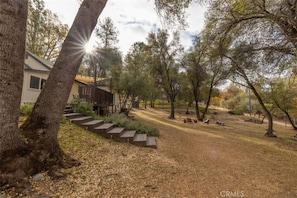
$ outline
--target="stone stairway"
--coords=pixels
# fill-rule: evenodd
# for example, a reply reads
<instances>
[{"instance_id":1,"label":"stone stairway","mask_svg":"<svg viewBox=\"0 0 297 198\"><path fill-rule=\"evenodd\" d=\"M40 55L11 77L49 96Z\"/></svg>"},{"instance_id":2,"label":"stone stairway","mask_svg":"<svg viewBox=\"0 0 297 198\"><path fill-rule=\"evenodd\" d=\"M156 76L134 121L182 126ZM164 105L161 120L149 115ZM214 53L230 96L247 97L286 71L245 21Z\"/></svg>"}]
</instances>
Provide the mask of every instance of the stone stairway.
<instances>
[{"instance_id":1,"label":"stone stairway","mask_svg":"<svg viewBox=\"0 0 297 198\"><path fill-rule=\"evenodd\" d=\"M156 140L155 137L151 137L146 134L138 134L137 135L136 130L127 130L126 131L124 127L118 127L116 126L112 123L106 123L102 120L94 120L93 117L89 116L84 116L83 114L79 113L68 113L64 114L64 116L71 121L70 122L82 127L86 129L102 136L106 138L113 139L120 142L128 142L137 146L155 148L157 148Z\"/></svg>"}]
</instances>

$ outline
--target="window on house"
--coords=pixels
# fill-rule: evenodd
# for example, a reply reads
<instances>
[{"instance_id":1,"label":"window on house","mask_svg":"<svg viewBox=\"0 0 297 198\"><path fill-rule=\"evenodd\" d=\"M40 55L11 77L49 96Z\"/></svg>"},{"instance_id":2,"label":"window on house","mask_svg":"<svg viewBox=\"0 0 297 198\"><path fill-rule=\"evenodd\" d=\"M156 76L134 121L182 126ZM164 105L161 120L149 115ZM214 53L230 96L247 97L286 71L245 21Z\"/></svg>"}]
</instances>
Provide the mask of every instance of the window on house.
<instances>
[{"instance_id":1,"label":"window on house","mask_svg":"<svg viewBox=\"0 0 297 198\"><path fill-rule=\"evenodd\" d=\"M35 89L41 90L43 88L46 81L46 80L35 76L31 76L30 79L30 88Z\"/></svg>"},{"instance_id":2,"label":"window on house","mask_svg":"<svg viewBox=\"0 0 297 198\"><path fill-rule=\"evenodd\" d=\"M45 79L41 79L40 89L43 89L46 81Z\"/></svg>"}]
</instances>

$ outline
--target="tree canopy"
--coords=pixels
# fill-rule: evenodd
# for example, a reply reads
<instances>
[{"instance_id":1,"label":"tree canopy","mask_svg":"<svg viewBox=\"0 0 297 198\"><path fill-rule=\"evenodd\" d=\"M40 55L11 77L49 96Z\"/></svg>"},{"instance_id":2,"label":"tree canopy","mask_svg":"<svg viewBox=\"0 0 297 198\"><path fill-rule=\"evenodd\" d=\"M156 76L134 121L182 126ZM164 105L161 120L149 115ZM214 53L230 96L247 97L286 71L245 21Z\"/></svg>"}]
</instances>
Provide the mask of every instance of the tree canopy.
<instances>
[{"instance_id":1,"label":"tree canopy","mask_svg":"<svg viewBox=\"0 0 297 198\"><path fill-rule=\"evenodd\" d=\"M67 24L63 24L55 13L50 10L45 9L44 0L29 0L29 10L27 24L26 45L26 49L40 57L48 60L53 61L58 57L63 42L69 29Z\"/></svg>"}]
</instances>

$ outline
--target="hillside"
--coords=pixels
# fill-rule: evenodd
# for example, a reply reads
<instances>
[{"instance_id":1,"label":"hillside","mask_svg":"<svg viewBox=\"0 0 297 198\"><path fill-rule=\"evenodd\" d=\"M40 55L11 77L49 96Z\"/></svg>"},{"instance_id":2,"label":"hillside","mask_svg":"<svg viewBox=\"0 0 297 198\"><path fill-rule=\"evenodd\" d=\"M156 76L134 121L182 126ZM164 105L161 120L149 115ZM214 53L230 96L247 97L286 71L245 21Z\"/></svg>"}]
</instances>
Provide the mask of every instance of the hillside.
<instances>
[{"instance_id":1,"label":"hillside","mask_svg":"<svg viewBox=\"0 0 297 198\"><path fill-rule=\"evenodd\" d=\"M1 192L8 197L123 197L226 197L230 194L234 197L297 197L297 151L297 141L292 137L296 132L291 130L289 126L278 125L274 127L279 138L268 138L264 136L266 124L257 124L244 121L246 117L229 115L225 112L219 110L209 116L211 120L209 125L201 123L192 124L182 122L187 116L181 111L177 113L176 120L167 120L168 112L165 110L147 109L145 110L134 110L130 113L137 119L160 128L160 136L157 140L158 149L142 148L129 144L116 142L102 138L67 122L61 126L59 137L61 145L68 154L82 162L81 166L61 171L60 177L54 179L49 177L44 172L42 181L33 182L33 187L22 188L22 196L15 193L21 189L13 189L9 192ZM226 126L219 126L214 123L218 119L224 122Z\"/></svg>"}]
</instances>

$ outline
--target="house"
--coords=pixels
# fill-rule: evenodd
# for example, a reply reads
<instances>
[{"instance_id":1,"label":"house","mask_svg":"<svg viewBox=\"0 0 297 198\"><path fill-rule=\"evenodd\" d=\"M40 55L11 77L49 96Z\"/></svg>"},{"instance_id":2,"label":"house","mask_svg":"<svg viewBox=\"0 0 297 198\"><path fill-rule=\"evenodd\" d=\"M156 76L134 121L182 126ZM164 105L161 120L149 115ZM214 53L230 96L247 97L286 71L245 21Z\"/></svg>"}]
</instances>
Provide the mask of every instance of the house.
<instances>
[{"instance_id":1,"label":"house","mask_svg":"<svg viewBox=\"0 0 297 198\"><path fill-rule=\"evenodd\" d=\"M46 81L53 66L53 63L38 57L38 56L28 51L27 50L25 59L24 76L24 81L23 85L21 103L35 103ZM70 104L75 97L79 96L79 91L80 87L88 86L94 82L93 77L88 77L77 75L74 81L67 103ZM110 91L107 91L107 88L103 88L97 87L103 90L99 93L106 93L110 96L114 94ZM113 105L117 104L118 99L113 96L109 104Z\"/></svg>"},{"instance_id":2,"label":"house","mask_svg":"<svg viewBox=\"0 0 297 198\"><path fill-rule=\"evenodd\" d=\"M26 54L25 60L23 85L21 102L24 103L28 102L30 103L34 103L39 95L42 89L52 67L52 63L49 62L38 57L30 52L27 51Z\"/></svg>"},{"instance_id":3,"label":"house","mask_svg":"<svg viewBox=\"0 0 297 198\"><path fill-rule=\"evenodd\" d=\"M24 79L22 91L22 95L21 102L24 103L35 103L46 81L53 66L51 62L38 57L38 56L28 51L27 50L25 60L24 75ZM72 87L67 103L71 103L72 99L73 101L73 96L78 95L78 87L85 84L84 83L76 80L75 80Z\"/></svg>"},{"instance_id":4,"label":"house","mask_svg":"<svg viewBox=\"0 0 297 198\"><path fill-rule=\"evenodd\" d=\"M115 112L120 109L120 101L119 96L117 93L113 93L110 87L108 86L110 79L106 78L97 78L96 81L96 86L94 86L94 78L80 75L76 75L76 80L80 82L84 82L86 84L83 86L79 86L78 93L79 91L79 97L93 104L94 110L99 113L97 114L104 115L108 112Z\"/></svg>"}]
</instances>

